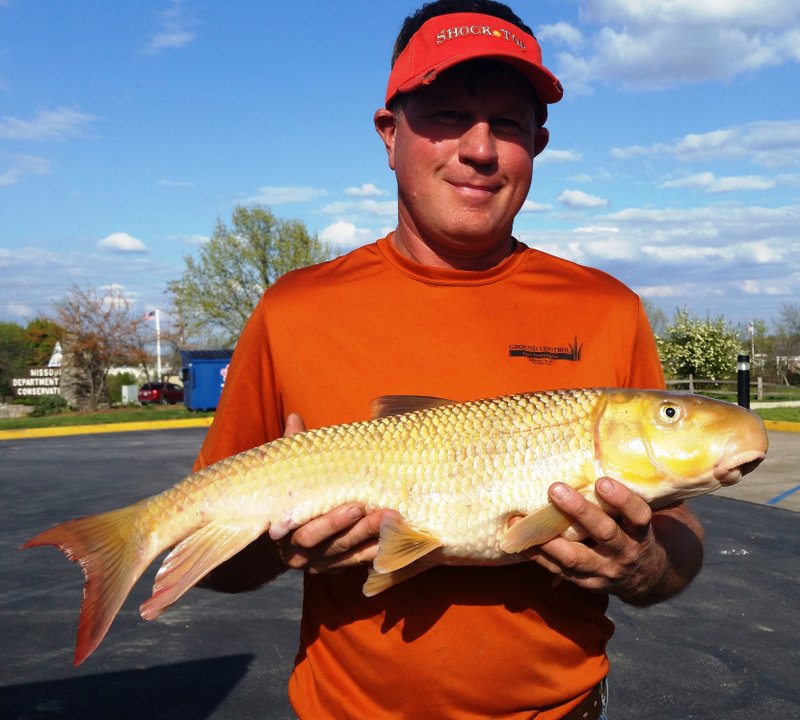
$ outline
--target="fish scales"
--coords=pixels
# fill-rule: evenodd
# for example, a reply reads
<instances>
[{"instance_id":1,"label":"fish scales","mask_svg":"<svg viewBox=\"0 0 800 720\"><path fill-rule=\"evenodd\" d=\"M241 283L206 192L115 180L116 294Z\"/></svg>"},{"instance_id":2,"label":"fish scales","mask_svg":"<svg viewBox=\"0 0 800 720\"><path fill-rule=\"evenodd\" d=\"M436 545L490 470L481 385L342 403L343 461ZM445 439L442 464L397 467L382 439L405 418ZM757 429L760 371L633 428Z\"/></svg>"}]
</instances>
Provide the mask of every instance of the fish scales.
<instances>
[{"instance_id":1,"label":"fish scales","mask_svg":"<svg viewBox=\"0 0 800 720\"><path fill-rule=\"evenodd\" d=\"M552 481L580 474L593 453L592 414L600 394L583 390L571 394L541 395L514 400L507 398L446 406L367 422L316 430L269 444L264 457L250 463L250 450L231 460L231 470L240 474L248 485L258 484L265 489L251 507L271 521L275 537L342 503L358 501L371 508L392 507L417 529L434 534L443 541L444 553L467 557L479 552L487 559L501 556L498 539L508 515L527 511L541 504ZM484 537L475 542L475 530L481 527Z\"/></svg>"},{"instance_id":2,"label":"fish scales","mask_svg":"<svg viewBox=\"0 0 800 720\"><path fill-rule=\"evenodd\" d=\"M23 547L55 545L83 568L86 578L74 663L80 664L100 643L134 583L162 551L171 548L157 574L151 597L139 608L144 619L154 619L209 572L266 532L276 540L309 520L349 501L398 511L383 518L377 553L363 592L372 596L437 564L500 564L523 561L520 551L562 534L573 522L548 501L548 487L555 481L567 482L593 503L595 479L609 474L655 507L735 483L763 459L768 445L763 423L757 416L734 405L684 393L614 389L585 389L533 393L462 403L432 398L384 398L375 406L382 410L374 420L311 430L259 446L200 470L161 494L123 508L63 523L32 538Z\"/></svg>"}]
</instances>

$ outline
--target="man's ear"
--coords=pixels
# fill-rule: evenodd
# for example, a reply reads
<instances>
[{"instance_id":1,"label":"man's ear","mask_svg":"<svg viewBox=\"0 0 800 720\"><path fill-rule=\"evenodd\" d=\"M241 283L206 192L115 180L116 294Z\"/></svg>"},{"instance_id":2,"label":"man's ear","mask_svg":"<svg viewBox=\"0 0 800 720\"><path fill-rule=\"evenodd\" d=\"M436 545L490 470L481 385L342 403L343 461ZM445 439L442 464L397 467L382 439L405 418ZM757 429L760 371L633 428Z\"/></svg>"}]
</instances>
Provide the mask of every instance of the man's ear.
<instances>
[{"instance_id":1,"label":"man's ear","mask_svg":"<svg viewBox=\"0 0 800 720\"><path fill-rule=\"evenodd\" d=\"M394 158L394 149L397 126L397 118L393 112L385 108L380 108L375 112L374 119L375 128L383 142L387 152L389 167L393 170L395 169Z\"/></svg>"},{"instance_id":2,"label":"man's ear","mask_svg":"<svg viewBox=\"0 0 800 720\"><path fill-rule=\"evenodd\" d=\"M534 149L533 156L535 157L543 151L547 145L549 140L549 132L547 128L542 127L537 129L534 136Z\"/></svg>"}]
</instances>

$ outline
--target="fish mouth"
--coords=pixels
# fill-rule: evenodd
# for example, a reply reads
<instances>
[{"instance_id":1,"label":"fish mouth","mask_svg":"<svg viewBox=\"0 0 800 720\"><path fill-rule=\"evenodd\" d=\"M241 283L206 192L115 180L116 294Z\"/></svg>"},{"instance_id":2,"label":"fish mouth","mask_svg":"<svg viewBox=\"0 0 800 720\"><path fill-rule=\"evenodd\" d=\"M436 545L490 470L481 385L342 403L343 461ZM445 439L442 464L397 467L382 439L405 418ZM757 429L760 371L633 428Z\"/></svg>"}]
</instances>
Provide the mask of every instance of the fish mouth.
<instances>
[{"instance_id":1,"label":"fish mouth","mask_svg":"<svg viewBox=\"0 0 800 720\"><path fill-rule=\"evenodd\" d=\"M734 457L726 458L715 466L713 470L714 478L723 486L729 486L735 484L745 475L751 472L762 462L766 455L766 451L754 450L737 453Z\"/></svg>"}]
</instances>

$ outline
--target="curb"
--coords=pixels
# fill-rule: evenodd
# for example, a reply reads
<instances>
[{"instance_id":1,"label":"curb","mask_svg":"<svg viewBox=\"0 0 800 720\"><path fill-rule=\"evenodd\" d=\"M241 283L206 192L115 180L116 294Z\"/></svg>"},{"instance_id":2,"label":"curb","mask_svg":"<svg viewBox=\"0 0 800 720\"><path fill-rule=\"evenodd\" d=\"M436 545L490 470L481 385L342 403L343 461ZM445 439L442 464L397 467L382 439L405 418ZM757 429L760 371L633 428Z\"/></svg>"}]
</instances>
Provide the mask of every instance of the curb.
<instances>
[{"instance_id":1,"label":"curb","mask_svg":"<svg viewBox=\"0 0 800 720\"><path fill-rule=\"evenodd\" d=\"M800 423L794 422L778 421L764 420L765 429L769 430L787 432L800 432Z\"/></svg>"},{"instance_id":2,"label":"curb","mask_svg":"<svg viewBox=\"0 0 800 720\"><path fill-rule=\"evenodd\" d=\"M92 425L21 429L0 431L0 441L5 440L67 436L74 435L92 434L169 429L193 427L210 427L214 416L201 418L178 420L144 421L121 423L107 423Z\"/></svg>"}]
</instances>

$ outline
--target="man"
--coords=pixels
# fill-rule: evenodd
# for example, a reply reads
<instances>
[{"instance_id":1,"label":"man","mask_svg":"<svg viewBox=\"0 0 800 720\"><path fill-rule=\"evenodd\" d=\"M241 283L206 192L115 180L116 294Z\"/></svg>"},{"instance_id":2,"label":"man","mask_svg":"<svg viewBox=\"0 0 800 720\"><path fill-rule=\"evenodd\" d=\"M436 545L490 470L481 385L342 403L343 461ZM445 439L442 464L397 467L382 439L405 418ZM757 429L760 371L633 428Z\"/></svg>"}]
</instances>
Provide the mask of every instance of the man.
<instances>
[{"instance_id":1,"label":"man","mask_svg":"<svg viewBox=\"0 0 800 720\"><path fill-rule=\"evenodd\" d=\"M506 6L487 0L438 0L407 19L398 39L384 108L375 113L375 125L398 183L398 226L389 236L334 261L288 274L268 290L247 325L236 348L219 409L198 459L198 467L285 434L312 427L365 419L373 397L389 394L433 395L460 400L553 388L591 386L661 387L663 380L651 333L637 296L608 276L525 247L512 236L513 221L529 192L534 158L547 144L546 105L560 100L562 87L541 62L539 48L530 30ZM550 489L552 502L574 518L581 534L555 539L528 553L531 561L502 567L435 567L370 599L360 592L384 513L348 504L308 523L276 545L265 537L208 576L205 585L233 591L256 587L288 566L307 570L300 650L288 690L300 718L600 718L599 689L609 667L604 649L613 629L605 614L609 592L641 606L679 593L699 569L702 553L700 526L683 504L652 514L647 504L611 479L600 479L596 491L609 507L608 514L559 482Z\"/></svg>"}]
</instances>

